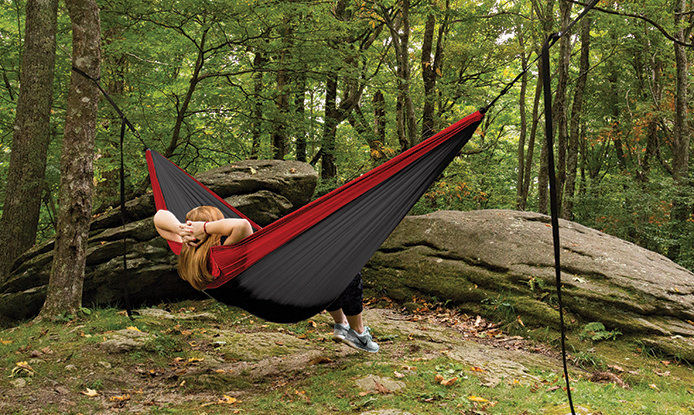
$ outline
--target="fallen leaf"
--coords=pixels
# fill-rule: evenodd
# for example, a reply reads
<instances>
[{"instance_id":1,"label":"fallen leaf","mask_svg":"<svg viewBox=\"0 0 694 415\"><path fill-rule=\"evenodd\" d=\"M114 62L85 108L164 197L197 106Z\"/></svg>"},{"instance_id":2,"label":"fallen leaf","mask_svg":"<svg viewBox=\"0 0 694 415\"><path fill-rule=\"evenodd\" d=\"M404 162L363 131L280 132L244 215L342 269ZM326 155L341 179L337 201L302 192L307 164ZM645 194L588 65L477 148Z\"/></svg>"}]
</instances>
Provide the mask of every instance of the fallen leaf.
<instances>
[{"instance_id":1,"label":"fallen leaf","mask_svg":"<svg viewBox=\"0 0 694 415\"><path fill-rule=\"evenodd\" d=\"M390 390L379 382L374 380L375 388L379 393L386 394L391 393L391 390Z\"/></svg>"},{"instance_id":2,"label":"fallen leaf","mask_svg":"<svg viewBox=\"0 0 694 415\"><path fill-rule=\"evenodd\" d=\"M397 371L394 371L394 376L397 378L401 378L405 377L405 375Z\"/></svg>"},{"instance_id":3,"label":"fallen leaf","mask_svg":"<svg viewBox=\"0 0 694 415\"><path fill-rule=\"evenodd\" d=\"M490 402L486 399L478 396L471 395L469 397L468 395L468 400L475 402L483 403Z\"/></svg>"},{"instance_id":4,"label":"fallen leaf","mask_svg":"<svg viewBox=\"0 0 694 415\"><path fill-rule=\"evenodd\" d=\"M4 340L0 339L0 344L7 345L12 343L12 341L10 340Z\"/></svg>"},{"instance_id":5,"label":"fallen leaf","mask_svg":"<svg viewBox=\"0 0 694 415\"><path fill-rule=\"evenodd\" d=\"M660 389L656 386L658 385L653 384L649 384L649 387L657 391Z\"/></svg>"},{"instance_id":6,"label":"fallen leaf","mask_svg":"<svg viewBox=\"0 0 694 415\"><path fill-rule=\"evenodd\" d=\"M445 386L449 386L455 383L458 379L457 377L453 377L453 378L446 380L440 381L441 385Z\"/></svg>"},{"instance_id":7,"label":"fallen leaf","mask_svg":"<svg viewBox=\"0 0 694 415\"><path fill-rule=\"evenodd\" d=\"M233 404L237 402L238 401L237 398L231 397L227 395L223 395L223 397L218 400L217 403L220 404Z\"/></svg>"},{"instance_id":8,"label":"fallen leaf","mask_svg":"<svg viewBox=\"0 0 694 415\"><path fill-rule=\"evenodd\" d=\"M86 390L81 392L83 394L87 396L92 397L98 396L98 392L95 390L94 389L86 388Z\"/></svg>"},{"instance_id":9,"label":"fallen leaf","mask_svg":"<svg viewBox=\"0 0 694 415\"><path fill-rule=\"evenodd\" d=\"M434 380L435 380L437 384L438 383L442 382L444 379L442 375L438 374L436 374Z\"/></svg>"},{"instance_id":10,"label":"fallen leaf","mask_svg":"<svg viewBox=\"0 0 694 415\"><path fill-rule=\"evenodd\" d=\"M118 395L110 397L109 400L112 402L125 401L130 400L131 397L130 394L125 394L123 395Z\"/></svg>"},{"instance_id":11,"label":"fallen leaf","mask_svg":"<svg viewBox=\"0 0 694 415\"><path fill-rule=\"evenodd\" d=\"M475 366L471 367L471 371L480 372L485 372L487 371L479 367L473 367Z\"/></svg>"},{"instance_id":12,"label":"fallen leaf","mask_svg":"<svg viewBox=\"0 0 694 415\"><path fill-rule=\"evenodd\" d=\"M200 358L192 357L187 360L188 363L193 363L200 362L204 360L204 358Z\"/></svg>"},{"instance_id":13,"label":"fallen leaf","mask_svg":"<svg viewBox=\"0 0 694 415\"><path fill-rule=\"evenodd\" d=\"M328 363L330 363L334 361L328 357L324 356L321 355L314 358L309 361L309 364L312 365Z\"/></svg>"},{"instance_id":14,"label":"fallen leaf","mask_svg":"<svg viewBox=\"0 0 694 415\"><path fill-rule=\"evenodd\" d=\"M138 328L134 326L129 326L125 329L130 330L132 330L140 332L142 331Z\"/></svg>"}]
</instances>

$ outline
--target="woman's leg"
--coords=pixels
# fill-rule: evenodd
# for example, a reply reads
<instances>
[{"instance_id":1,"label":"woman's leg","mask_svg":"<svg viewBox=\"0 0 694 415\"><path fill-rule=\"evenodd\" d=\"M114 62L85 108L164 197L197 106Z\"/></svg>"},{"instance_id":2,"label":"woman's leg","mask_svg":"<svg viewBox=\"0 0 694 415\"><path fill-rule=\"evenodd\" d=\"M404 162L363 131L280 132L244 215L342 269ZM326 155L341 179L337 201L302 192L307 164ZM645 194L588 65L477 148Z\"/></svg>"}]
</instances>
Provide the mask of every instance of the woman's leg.
<instances>
[{"instance_id":1,"label":"woman's leg","mask_svg":"<svg viewBox=\"0 0 694 415\"><path fill-rule=\"evenodd\" d=\"M335 323L338 324L347 325L348 323L348 319L343 312L341 308L340 309L334 310L332 311L328 310L329 314L331 315L334 320Z\"/></svg>"},{"instance_id":2,"label":"woman's leg","mask_svg":"<svg viewBox=\"0 0 694 415\"><path fill-rule=\"evenodd\" d=\"M352 316L348 315L345 315L350 327L351 328L356 332L360 334L364 332L364 328L362 318L362 314L360 313Z\"/></svg>"}]
</instances>

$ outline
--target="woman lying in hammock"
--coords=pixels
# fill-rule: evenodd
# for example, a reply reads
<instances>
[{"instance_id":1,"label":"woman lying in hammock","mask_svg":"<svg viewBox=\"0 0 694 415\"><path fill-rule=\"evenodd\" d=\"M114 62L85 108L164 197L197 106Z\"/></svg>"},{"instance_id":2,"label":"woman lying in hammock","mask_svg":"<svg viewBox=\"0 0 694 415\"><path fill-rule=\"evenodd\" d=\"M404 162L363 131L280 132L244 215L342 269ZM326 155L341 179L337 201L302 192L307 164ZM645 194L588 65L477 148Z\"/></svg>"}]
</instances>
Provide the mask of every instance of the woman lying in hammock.
<instances>
[{"instance_id":1,"label":"woman lying in hammock","mask_svg":"<svg viewBox=\"0 0 694 415\"><path fill-rule=\"evenodd\" d=\"M202 290L220 273L210 256L210 251L212 246L233 244L252 234L253 230L249 222L244 219L225 218L218 208L211 206L200 206L189 211L186 215L186 223L180 223L172 212L165 210L158 210L154 217L154 224L157 231L164 239L182 244L177 267L179 276L188 282L197 290ZM333 341L342 342L358 349L376 353L380 347L373 341L368 327L363 326L362 315L363 290L360 272L344 291L327 309L335 321L333 335Z\"/></svg>"}]
</instances>

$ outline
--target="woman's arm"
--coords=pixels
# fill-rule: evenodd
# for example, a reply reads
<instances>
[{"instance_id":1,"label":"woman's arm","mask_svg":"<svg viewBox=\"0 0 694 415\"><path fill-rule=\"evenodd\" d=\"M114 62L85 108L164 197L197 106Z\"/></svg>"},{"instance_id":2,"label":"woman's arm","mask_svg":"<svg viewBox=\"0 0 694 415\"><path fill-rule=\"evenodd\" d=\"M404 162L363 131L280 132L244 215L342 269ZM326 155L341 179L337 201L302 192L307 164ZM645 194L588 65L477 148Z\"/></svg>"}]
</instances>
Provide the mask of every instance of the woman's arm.
<instances>
[{"instance_id":1,"label":"woman's arm","mask_svg":"<svg viewBox=\"0 0 694 415\"><path fill-rule=\"evenodd\" d=\"M185 229L185 225L180 223L172 212L165 210L158 210L153 218L155 227L158 233L165 239L176 242L183 242L182 236L191 233Z\"/></svg>"},{"instance_id":2,"label":"woman's arm","mask_svg":"<svg viewBox=\"0 0 694 415\"><path fill-rule=\"evenodd\" d=\"M216 234L227 235L227 238L224 243L226 245L232 244L237 242L252 234L253 230L250 224L247 220L243 219L226 218L220 220L207 222L201 221L191 222L187 222L187 224L192 230L192 235L199 240L203 239L206 233L209 234Z\"/></svg>"}]
</instances>

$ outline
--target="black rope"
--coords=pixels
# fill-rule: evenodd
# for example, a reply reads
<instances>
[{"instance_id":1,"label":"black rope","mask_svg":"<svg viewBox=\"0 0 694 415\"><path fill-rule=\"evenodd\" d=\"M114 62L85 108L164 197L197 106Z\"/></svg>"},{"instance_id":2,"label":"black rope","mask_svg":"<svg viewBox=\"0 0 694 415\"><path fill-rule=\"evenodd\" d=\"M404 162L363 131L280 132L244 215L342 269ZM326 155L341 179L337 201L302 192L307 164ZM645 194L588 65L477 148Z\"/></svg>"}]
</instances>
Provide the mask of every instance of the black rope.
<instances>
[{"instance_id":1,"label":"black rope","mask_svg":"<svg viewBox=\"0 0 694 415\"><path fill-rule=\"evenodd\" d=\"M500 98L506 94L523 75L527 73L530 69L542 56L544 52L544 50L539 54L512 80L505 85L505 86L494 99L485 106L479 109L480 113L485 114ZM548 39L551 39L547 51L565 34L569 32L571 28L587 14L600 0L593 0L591 3L587 4L580 14L565 27L561 31L550 36Z\"/></svg>"},{"instance_id":2,"label":"black rope","mask_svg":"<svg viewBox=\"0 0 694 415\"><path fill-rule=\"evenodd\" d=\"M120 207L121 211L120 213L122 228L124 232L122 242L122 257L123 277L127 279L127 244L125 232L126 222L125 190L124 169L124 154L123 156L124 139L126 128L126 118L122 119L120 131ZM123 292L127 316L133 321L131 302L130 304L129 292L127 282L123 282Z\"/></svg>"},{"instance_id":3,"label":"black rope","mask_svg":"<svg viewBox=\"0 0 694 415\"><path fill-rule=\"evenodd\" d=\"M559 234L558 209L553 146L552 94L551 91L549 65L549 49L554 42L559 38L560 34L555 33L549 36L544 43L542 50L541 68L544 93L545 132L547 147L548 173L550 193L551 218L554 253L556 285L560 321L562 361L568 399L572 415L575 415L571 392L567 363L565 343L565 328L561 290L560 239Z\"/></svg>"},{"instance_id":4,"label":"black rope","mask_svg":"<svg viewBox=\"0 0 694 415\"><path fill-rule=\"evenodd\" d=\"M100 91L117 113L121 121L119 149L120 149L120 214L122 227L125 231L126 221L125 190L124 147L124 139L126 127L135 135L146 151L148 147L132 124L110 96L102 87L97 79L89 75L73 65L72 70L82 76L91 81ZM123 283L122 288L127 316L133 321L133 316L127 283ZM122 258L123 276L127 279L127 243L124 231L122 242Z\"/></svg>"}]
</instances>

